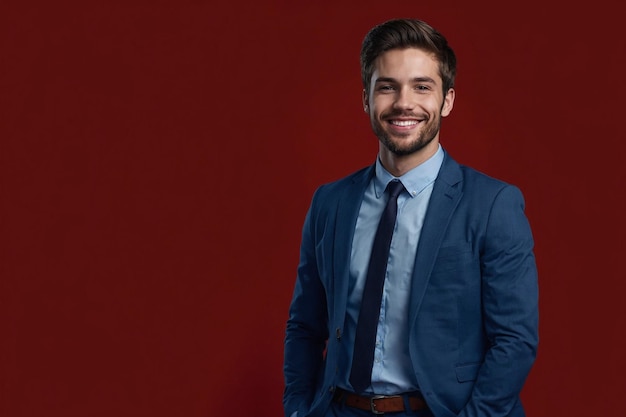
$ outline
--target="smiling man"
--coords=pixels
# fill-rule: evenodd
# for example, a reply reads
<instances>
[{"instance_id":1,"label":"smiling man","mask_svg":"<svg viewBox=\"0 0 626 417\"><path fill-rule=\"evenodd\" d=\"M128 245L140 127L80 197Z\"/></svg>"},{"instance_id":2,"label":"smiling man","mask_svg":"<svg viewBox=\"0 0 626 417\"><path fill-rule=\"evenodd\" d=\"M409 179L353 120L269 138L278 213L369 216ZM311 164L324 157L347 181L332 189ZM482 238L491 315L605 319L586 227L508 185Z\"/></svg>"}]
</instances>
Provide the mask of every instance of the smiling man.
<instances>
[{"instance_id":1,"label":"smiling man","mask_svg":"<svg viewBox=\"0 0 626 417\"><path fill-rule=\"evenodd\" d=\"M364 110L369 113L373 130L380 141L380 151L379 156L384 167L397 177L401 176L435 154L439 147L439 133L442 117L448 116L452 110L455 93L453 88L449 87L444 90L437 61L431 52L416 48L392 49L376 58L372 74L366 73L364 81L366 86L363 93Z\"/></svg>"},{"instance_id":2,"label":"smiling man","mask_svg":"<svg viewBox=\"0 0 626 417\"><path fill-rule=\"evenodd\" d=\"M383 413L393 416L478 417L524 417L519 394L535 359L538 337L538 287L532 235L524 210L524 199L518 188L456 163L439 143L441 120L451 114L455 97L456 58L443 35L421 20L396 19L375 26L364 38L361 53L363 105L380 146L375 163L343 179L320 187L315 193L304 223L297 277L286 330L284 371L286 387L283 399L286 417L321 417L364 416Z\"/></svg>"}]
</instances>

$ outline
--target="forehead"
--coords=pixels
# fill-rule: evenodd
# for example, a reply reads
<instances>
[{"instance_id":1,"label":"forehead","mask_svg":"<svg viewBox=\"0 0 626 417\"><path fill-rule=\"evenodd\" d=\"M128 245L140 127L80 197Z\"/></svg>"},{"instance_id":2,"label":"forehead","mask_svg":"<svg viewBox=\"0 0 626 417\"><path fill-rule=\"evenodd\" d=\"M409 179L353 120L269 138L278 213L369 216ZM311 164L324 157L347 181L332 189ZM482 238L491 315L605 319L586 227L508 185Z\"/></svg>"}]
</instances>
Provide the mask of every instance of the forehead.
<instances>
[{"instance_id":1,"label":"forehead","mask_svg":"<svg viewBox=\"0 0 626 417\"><path fill-rule=\"evenodd\" d=\"M393 49L385 52L378 56L374 62L373 72L371 81L375 82L377 78L402 78L407 77L411 78L422 77L429 77L440 83L441 79L439 72L439 64L433 53L417 48L406 48L402 49Z\"/></svg>"}]
</instances>

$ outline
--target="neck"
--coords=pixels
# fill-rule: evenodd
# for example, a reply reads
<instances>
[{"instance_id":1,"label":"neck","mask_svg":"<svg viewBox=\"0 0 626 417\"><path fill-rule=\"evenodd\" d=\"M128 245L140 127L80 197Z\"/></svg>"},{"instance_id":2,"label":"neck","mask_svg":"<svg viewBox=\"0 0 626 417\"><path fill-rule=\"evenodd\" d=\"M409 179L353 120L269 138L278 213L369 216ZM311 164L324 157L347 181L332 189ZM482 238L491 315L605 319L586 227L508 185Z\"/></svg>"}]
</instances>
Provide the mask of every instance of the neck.
<instances>
[{"instance_id":1,"label":"neck","mask_svg":"<svg viewBox=\"0 0 626 417\"><path fill-rule=\"evenodd\" d=\"M409 155L397 155L391 152L382 144L379 145L379 157L384 168L395 177L399 177L405 174L412 169L420 165L433 156L437 151L440 143L436 140L433 140L425 147Z\"/></svg>"}]
</instances>

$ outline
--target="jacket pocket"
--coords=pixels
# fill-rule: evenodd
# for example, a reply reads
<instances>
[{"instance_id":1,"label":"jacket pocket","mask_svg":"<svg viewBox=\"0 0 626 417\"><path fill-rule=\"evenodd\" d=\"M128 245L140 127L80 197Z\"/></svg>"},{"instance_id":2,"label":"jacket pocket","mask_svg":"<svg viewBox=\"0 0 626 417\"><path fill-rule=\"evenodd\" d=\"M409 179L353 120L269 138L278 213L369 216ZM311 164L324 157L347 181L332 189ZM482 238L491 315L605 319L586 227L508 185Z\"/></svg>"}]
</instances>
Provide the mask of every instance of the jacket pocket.
<instances>
[{"instance_id":1,"label":"jacket pocket","mask_svg":"<svg viewBox=\"0 0 626 417\"><path fill-rule=\"evenodd\" d=\"M471 363L467 364L459 365L455 368L457 379L458 382L465 382L472 381L476 380L480 367L482 363L480 361L475 363Z\"/></svg>"},{"instance_id":2,"label":"jacket pocket","mask_svg":"<svg viewBox=\"0 0 626 417\"><path fill-rule=\"evenodd\" d=\"M465 269L467 265L473 263L473 256L471 248L469 244L464 242L460 244L452 246L440 247L436 260L433 273Z\"/></svg>"}]
</instances>

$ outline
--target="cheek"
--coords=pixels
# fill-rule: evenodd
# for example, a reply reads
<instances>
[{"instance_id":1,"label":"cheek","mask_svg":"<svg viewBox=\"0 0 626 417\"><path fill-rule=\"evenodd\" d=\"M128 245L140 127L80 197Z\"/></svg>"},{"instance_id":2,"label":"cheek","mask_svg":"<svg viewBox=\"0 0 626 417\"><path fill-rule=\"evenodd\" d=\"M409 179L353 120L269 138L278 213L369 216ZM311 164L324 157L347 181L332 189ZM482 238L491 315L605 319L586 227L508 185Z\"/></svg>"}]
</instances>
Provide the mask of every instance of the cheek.
<instances>
[{"instance_id":1,"label":"cheek","mask_svg":"<svg viewBox=\"0 0 626 417\"><path fill-rule=\"evenodd\" d=\"M389 112L391 106L391 102L389 100L385 100L383 99L379 98L375 100L371 100L369 104L370 108L370 112L378 116L385 114Z\"/></svg>"}]
</instances>

